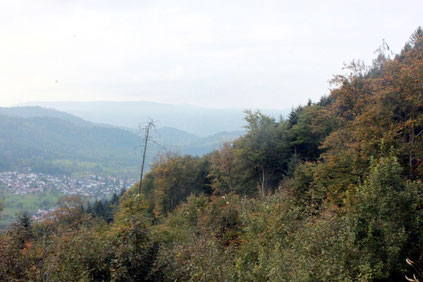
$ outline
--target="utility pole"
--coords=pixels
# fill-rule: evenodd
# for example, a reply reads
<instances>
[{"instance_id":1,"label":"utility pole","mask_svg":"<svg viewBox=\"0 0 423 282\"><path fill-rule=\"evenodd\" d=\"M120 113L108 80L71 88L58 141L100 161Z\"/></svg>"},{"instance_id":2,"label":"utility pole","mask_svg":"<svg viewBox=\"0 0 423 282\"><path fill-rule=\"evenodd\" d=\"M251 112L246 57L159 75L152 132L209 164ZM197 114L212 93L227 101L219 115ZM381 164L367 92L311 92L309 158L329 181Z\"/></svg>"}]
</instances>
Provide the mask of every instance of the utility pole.
<instances>
[{"instance_id":1,"label":"utility pole","mask_svg":"<svg viewBox=\"0 0 423 282\"><path fill-rule=\"evenodd\" d=\"M145 131L144 148L142 161L140 178L139 185L139 189L138 194L141 194L142 184L143 176L145 161L146 154L147 150L147 146L150 139L150 130L151 128L155 128L155 124L153 120L150 120L147 125L143 128L144 133Z\"/></svg>"}]
</instances>

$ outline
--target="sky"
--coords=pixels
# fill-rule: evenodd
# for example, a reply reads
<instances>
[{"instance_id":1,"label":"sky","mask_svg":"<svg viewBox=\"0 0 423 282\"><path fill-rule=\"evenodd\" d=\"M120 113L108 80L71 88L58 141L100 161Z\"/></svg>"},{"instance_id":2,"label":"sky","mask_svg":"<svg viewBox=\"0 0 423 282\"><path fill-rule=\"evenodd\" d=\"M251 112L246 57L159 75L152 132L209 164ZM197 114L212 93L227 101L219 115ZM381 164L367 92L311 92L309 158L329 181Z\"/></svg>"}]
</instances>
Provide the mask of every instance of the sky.
<instances>
[{"instance_id":1,"label":"sky","mask_svg":"<svg viewBox=\"0 0 423 282\"><path fill-rule=\"evenodd\" d=\"M375 51L385 39L393 52L398 53L416 28L423 25L423 1L360 0L340 1L284 1L215 0L211 1L187 0L170 1L162 0L117 1L101 0L44 0L12 1L0 0L0 106L9 106L30 101L149 101L174 104L187 104L217 108L243 108L284 109L306 103L310 99L316 102L321 96L329 94L329 81L333 75L342 73L343 64L359 58L369 65L375 57Z\"/></svg>"}]
</instances>

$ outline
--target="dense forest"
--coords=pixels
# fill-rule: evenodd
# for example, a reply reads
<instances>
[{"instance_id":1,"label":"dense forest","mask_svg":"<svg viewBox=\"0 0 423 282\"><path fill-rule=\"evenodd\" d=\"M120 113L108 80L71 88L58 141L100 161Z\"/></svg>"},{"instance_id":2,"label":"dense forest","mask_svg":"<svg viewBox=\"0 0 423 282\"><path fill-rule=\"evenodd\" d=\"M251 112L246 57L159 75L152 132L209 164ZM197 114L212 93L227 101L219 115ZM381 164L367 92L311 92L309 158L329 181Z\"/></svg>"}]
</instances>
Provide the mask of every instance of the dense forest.
<instances>
[{"instance_id":1,"label":"dense forest","mask_svg":"<svg viewBox=\"0 0 423 282\"><path fill-rule=\"evenodd\" d=\"M141 189L136 185L120 196L106 202L90 204L77 197L63 199L59 210L49 219L34 223L25 215L18 220L12 229L0 235L0 280L25 281L198 281L320 281L329 280L366 281L370 280L401 281L407 276L410 281L423 281L423 81L423 30L418 28L400 53L392 56L387 45L382 45L371 67L355 60L346 67L344 74L333 76L331 94L315 102L293 109L287 118L276 120L259 112L246 111L247 134L202 157L169 153L159 156L144 179Z\"/></svg>"}]
</instances>

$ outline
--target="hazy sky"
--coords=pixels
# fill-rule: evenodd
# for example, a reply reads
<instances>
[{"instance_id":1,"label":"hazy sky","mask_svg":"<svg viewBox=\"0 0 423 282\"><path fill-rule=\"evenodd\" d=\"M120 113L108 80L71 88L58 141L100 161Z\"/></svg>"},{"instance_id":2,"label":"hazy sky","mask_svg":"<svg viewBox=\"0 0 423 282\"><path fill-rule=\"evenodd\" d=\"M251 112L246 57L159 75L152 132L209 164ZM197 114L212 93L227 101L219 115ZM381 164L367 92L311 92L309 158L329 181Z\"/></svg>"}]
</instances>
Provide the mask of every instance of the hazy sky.
<instances>
[{"instance_id":1,"label":"hazy sky","mask_svg":"<svg viewBox=\"0 0 423 282\"><path fill-rule=\"evenodd\" d=\"M328 81L333 74L340 73L344 62L354 59L362 59L370 64L375 51L385 38L394 52L399 52L413 31L423 23L423 1L374 1L370 0L344 1L269 1L191 0L158 1L54 0L0 1L0 106L8 106L25 101L46 100L54 101L133 100L190 104L213 107L262 108L286 108L306 102L308 98L315 100L328 92Z\"/></svg>"}]
</instances>

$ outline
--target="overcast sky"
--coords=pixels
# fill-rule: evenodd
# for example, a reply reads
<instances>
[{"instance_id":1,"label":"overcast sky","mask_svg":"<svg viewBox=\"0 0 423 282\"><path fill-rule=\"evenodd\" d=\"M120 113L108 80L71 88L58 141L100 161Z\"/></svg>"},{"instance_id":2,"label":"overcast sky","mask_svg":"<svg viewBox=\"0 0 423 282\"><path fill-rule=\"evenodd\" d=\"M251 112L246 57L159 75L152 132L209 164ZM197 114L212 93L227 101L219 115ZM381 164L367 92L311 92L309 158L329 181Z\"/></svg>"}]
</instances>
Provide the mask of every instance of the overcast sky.
<instances>
[{"instance_id":1,"label":"overcast sky","mask_svg":"<svg viewBox=\"0 0 423 282\"><path fill-rule=\"evenodd\" d=\"M357 58L371 64L374 53L384 38L394 52L399 52L413 31L423 23L423 1L374 1L370 0L344 1L271 1L191 0L158 1L54 0L0 1L0 107L28 101L88 101L103 100L130 101L134 100L197 105L209 107L264 108L282 109L306 103L309 98L316 100L329 92L328 80L335 74L340 73L344 62Z\"/></svg>"}]
</instances>

